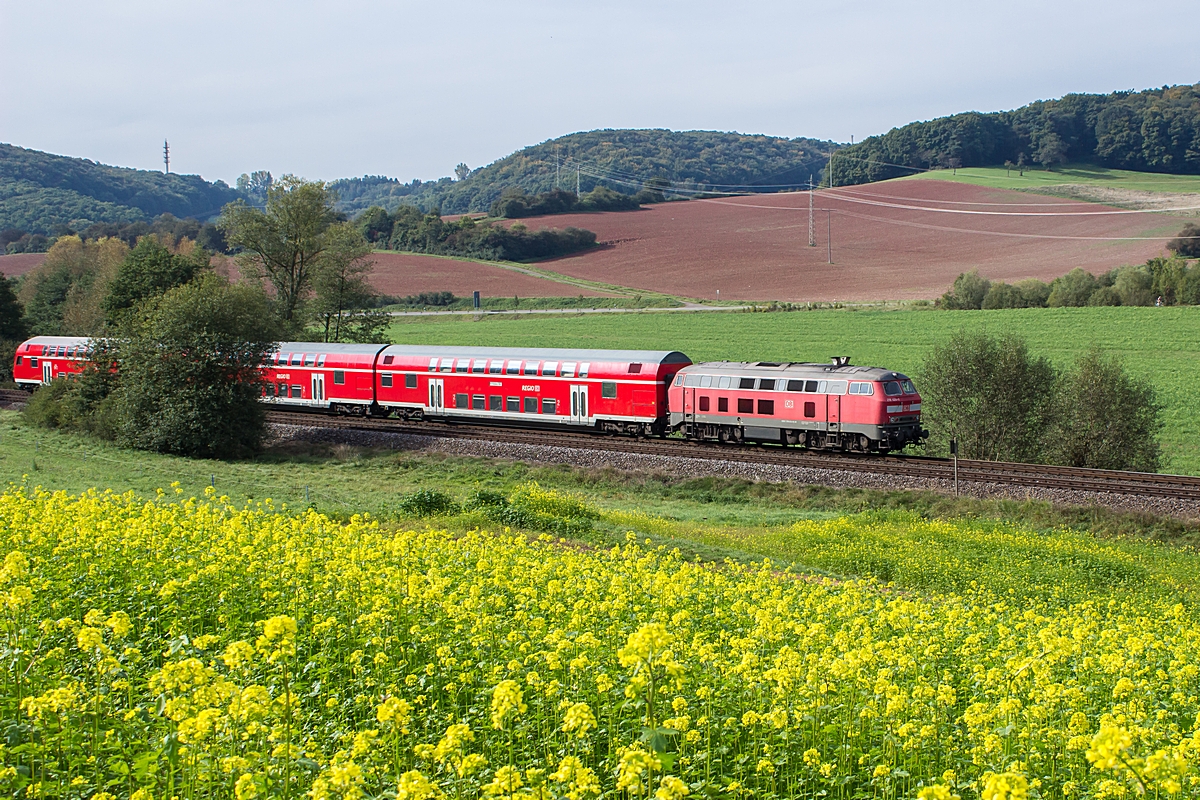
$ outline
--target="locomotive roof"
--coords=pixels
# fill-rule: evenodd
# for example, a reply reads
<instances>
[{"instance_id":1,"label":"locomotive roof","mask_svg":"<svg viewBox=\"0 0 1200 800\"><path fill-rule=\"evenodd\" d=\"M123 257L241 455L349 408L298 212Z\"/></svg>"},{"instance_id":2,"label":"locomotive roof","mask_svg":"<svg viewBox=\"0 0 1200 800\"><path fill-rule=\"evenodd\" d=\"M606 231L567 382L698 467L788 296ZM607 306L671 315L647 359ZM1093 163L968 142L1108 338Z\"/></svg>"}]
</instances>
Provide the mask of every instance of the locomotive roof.
<instances>
[{"instance_id":1,"label":"locomotive roof","mask_svg":"<svg viewBox=\"0 0 1200 800\"><path fill-rule=\"evenodd\" d=\"M868 380L872 381L903 380L907 378L904 374L882 368L844 364L845 365L798 362L739 362L721 361L695 363L685 368L683 372L712 373L761 377L790 377L816 379Z\"/></svg>"},{"instance_id":2,"label":"locomotive roof","mask_svg":"<svg viewBox=\"0 0 1200 800\"><path fill-rule=\"evenodd\" d=\"M603 350L581 349L491 347L447 347L408 345L391 345L386 348L387 354L424 357L466 357L508 359L525 359L594 362L641 363L667 364L690 363L690 358L677 351Z\"/></svg>"}]
</instances>

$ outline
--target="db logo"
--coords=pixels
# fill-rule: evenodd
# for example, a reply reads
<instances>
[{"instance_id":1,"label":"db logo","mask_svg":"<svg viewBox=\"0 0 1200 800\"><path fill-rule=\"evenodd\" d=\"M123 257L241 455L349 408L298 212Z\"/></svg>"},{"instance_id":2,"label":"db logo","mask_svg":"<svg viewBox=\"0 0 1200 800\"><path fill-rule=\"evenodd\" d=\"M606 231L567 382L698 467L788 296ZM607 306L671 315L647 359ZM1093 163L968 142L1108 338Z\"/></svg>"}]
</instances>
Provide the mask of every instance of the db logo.
<instances>
[{"instance_id":1,"label":"db logo","mask_svg":"<svg viewBox=\"0 0 1200 800\"><path fill-rule=\"evenodd\" d=\"M789 399L790 400L785 400L784 404L785 408L790 408L788 409L794 408L794 401Z\"/></svg>"}]
</instances>

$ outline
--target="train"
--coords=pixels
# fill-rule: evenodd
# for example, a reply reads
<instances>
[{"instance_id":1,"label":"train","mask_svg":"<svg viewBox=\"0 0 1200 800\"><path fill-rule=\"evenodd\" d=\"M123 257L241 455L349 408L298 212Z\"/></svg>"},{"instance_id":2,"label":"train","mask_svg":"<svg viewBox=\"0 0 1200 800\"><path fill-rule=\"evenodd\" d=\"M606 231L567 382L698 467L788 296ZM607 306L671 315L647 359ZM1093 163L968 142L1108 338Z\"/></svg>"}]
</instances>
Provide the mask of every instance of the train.
<instances>
[{"instance_id":1,"label":"train","mask_svg":"<svg viewBox=\"0 0 1200 800\"><path fill-rule=\"evenodd\" d=\"M262 367L263 403L270 407L364 416L570 430L645 437L681 436L696 441L773 444L831 451L880 453L900 450L928 436L921 424L921 397L909 376L883 368L852 365L848 356L832 357L828 363L773 362L694 362L680 351L478 347L280 342ZM27 390L79 372L87 361L90 343L87 338L42 336L21 343L14 356L15 382Z\"/></svg>"}]
</instances>

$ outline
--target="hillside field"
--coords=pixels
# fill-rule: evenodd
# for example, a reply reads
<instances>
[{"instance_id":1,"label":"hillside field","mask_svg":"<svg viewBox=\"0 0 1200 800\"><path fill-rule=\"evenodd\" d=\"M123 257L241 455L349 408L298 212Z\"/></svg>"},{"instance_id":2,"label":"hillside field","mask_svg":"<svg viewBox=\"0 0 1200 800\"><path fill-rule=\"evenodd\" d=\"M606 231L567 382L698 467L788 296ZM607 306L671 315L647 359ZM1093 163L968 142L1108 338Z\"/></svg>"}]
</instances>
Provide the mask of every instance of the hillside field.
<instances>
[{"instance_id":1,"label":"hillside field","mask_svg":"<svg viewBox=\"0 0 1200 800\"><path fill-rule=\"evenodd\" d=\"M1035 191L1064 184L1080 184L1148 192L1200 194L1200 175L1176 175L1130 171L1085 164L1072 164L1056 168L1052 171L1040 168L1026 167L1022 176L1016 169L1007 170L1003 167L978 167L960 168L955 171L944 169L918 173L895 181L941 180L992 188L1026 191Z\"/></svg>"},{"instance_id":2,"label":"hillside field","mask_svg":"<svg viewBox=\"0 0 1200 800\"><path fill-rule=\"evenodd\" d=\"M1164 406L1164 471L1200 475L1200 423L1195 412L1196 376L1200 371L1200 309L1190 307L1148 308L1072 308L950 312L938 310L897 311L833 310L783 313L601 314L539 318L490 317L478 321L468 318L429 317L398 320L388 331L395 342L453 345L679 349L695 360L764 360L825 361L832 355L851 355L853 363L881 366L916 375L929 347L961 328L982 328L995 333L1014 331L1026 337L1031 350L1065 367L1094 343L1123 357L1130 373L1151 379Z\"/></svg>"}]
</instances>

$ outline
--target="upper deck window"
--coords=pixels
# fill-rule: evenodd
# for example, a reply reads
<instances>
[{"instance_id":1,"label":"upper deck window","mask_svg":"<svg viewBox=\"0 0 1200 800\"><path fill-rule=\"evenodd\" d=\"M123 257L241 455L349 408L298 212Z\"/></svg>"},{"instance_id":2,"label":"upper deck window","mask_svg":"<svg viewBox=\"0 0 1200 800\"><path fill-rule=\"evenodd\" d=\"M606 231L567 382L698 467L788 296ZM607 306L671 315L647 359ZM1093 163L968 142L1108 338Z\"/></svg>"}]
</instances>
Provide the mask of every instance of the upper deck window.
<instances>
[{"instance_id":1,"label":"upper deck window","mask_svg":"<svg viewBox=\"0 0 1200 800\"><path fill-rule=\"evenodd\" d=\"M543 362L541 373L544 376L552 377L556 375L558 364L558 362Z\"/></svg>"},{"instance_id":2,"label":"upper deck window","mask_svg":"<svg viewBox=\"0 0 1200 800\"><path fill-rule=\"evenodd\" d=\"M303 366L309 367L314 366L316 359L315 354L305 354L303 361Z\"/></svg>"},{"instance_id":3,"label":"upper deck window","mask_svg":"<svg viewBox=\"0 0 1200 800\"><path fill-rule=\"evenodd\" d=\"M487 364L487 359L475 359L472 365L472 373L476 373L480 374L485 373Z\"/></svg>"},{"instance_id":4,"label":"upper deck window","mask_svg":"<svg viewBox=\"0 0 1200 800\"><path fill-rule=\"evenodd\" d=\"M524 373L525 375L536 376L538 373L538 366L539 362L535 361L529 361L525 363Z\"/></svg>"},{"instance_id":5,"label":"upper deck window","mask_svg":"<svg viewBox=\"0 0 1200 800\"><path fill-rule=\"evenodd\" d=\"M437 371L439 361L438 357L430 359L428 370L431 372Z\"/></svg>"},{"instance_id":6,"label":"upper deck window","mask_svg":"<svg viewBox=\"0 0 1200 800\"><path fill-rule=\"evenodd\" d=\"M320 354L317 359L317 367L324 366L326 361L326 354Z\"/></svg>"},{"instance_id":7,"label":"upper deck window","mask_svg":"<svg viewBox=\"0 0 1200 800\"><path fill-rule=\"evenodd\" d=\"M519 375L521 371L521 361L509 361L507 364L507 368L506 373L510 375Z\"/></svg>"},{"instance_id":8,"label":"upper deck window","mask_svg":"<svg viewBox=\"0 0 1200 800\"><path fill-rule=\"evenodd\" d=\"M454 359L450 358L442 358L439 369L440 372L452 372L454 367Z\"/></svg>"},{"instance_id":9,"label":"upper deck window","mask_svg":"<svg viewBox=\"0 0 1200 800\"><path fill-rule=\"evenodd\" d=\"M465 373L469 372L470 364L470 359L461 358L456 361L455 371L459 373Z\"/></svg>"},{"instance_id":10,"label":"upper deck window","mask_svg":"<svg viewBox=\"0 0 1200 800\"><path fill-rule=\"evenodd\" d=\"M573 378L575 375L576 366L577 366L576 362L565 362L562 367L562 371L561 376L565 378Z\"/></svg>"},{"instance_id":11,"label":"upper deck window","mask_svg":"<svg viewBox=\"0 0 1200 800\"><path fill-rule=\"evenodd\" d=\"M503 360L495 359L490 362L489 374L503 374Z\"/></svg>"},{"instance_id":12,"label":"upper deck window","mask_svg":"<svg viewBox=\"0 0 1200 800\"><path fill-rule=\"evenodd\" d=\"M302 366L303 354L299 353L292 353L290 364L293 366Z\"/></svg>"},{"instance_id":13,"label":"upper deck window","mask_svg":"<svg viewBox=\"0 0 1200 800\"><path fill-rule=\"evenodd\" d=\"M590 367L590 363L585 362L580 365L579 374L579 378L587 378L589 371Z\"/></svg>"}]
</instances>

